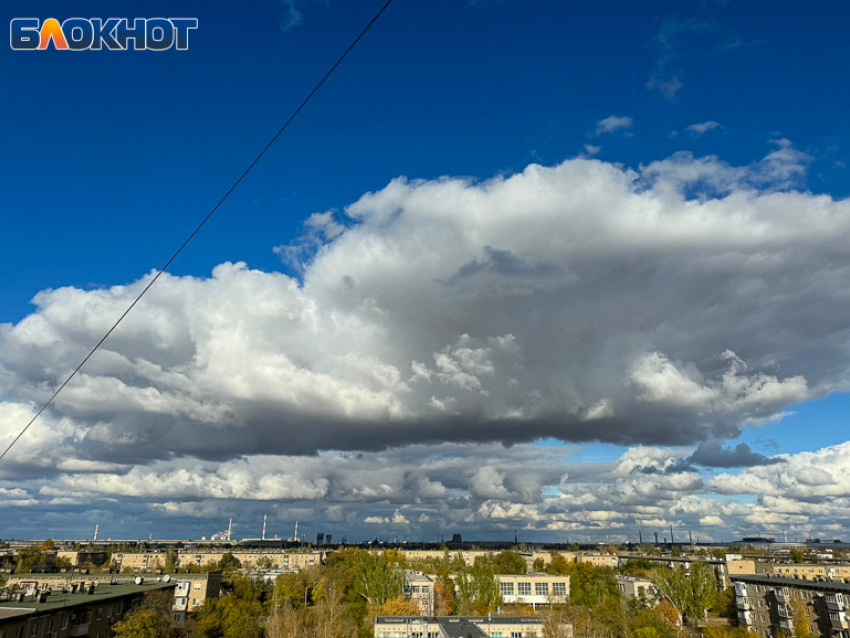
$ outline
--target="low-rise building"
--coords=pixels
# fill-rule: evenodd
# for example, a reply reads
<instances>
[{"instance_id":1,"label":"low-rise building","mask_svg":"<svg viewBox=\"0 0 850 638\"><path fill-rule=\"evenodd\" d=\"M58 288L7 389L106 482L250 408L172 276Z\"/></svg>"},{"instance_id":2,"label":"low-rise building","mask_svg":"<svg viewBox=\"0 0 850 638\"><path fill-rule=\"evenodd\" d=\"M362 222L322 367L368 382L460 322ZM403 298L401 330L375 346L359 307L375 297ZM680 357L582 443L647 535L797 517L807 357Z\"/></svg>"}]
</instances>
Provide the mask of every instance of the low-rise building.
<instances>
[{"instance_id":1,"label":"low-rise building","mask_svg":"<svg viewBox=\"0 0 850 638\"><path fill-rule=\"evenodd\" d=\"M451 616L431 617L409 616L377 616L374 623L374 638L527 638L543 635L544 623L539 617L505 617L489 616L465 617ZM572 625L563 625L565 636L572 637Z\"/></svg>"},{"instance_id":2,"label":"low-rise building","mask_svg":"<svg viewBox=\"0 0 850 638\"><path fill-rule=\"evenodd\" d=\"M496 575L502 600L506 604L529 604L533 606L554 603L563 603L568 600L570 588L570 577L546 574L537 574L533 573L521 575Z\"/></svg>"},{"instance_id":3,"label":"low-rise building","mask_svg":"<svg viewBox=\"0 0 850 638\"><path fill-rule=\"evenodd\" d=\"M430 576L419 572L411 571L406 571L406 582L404 588L404 593L407 598L416 603L420 611L423 616L432 616L436 611L436 599L435 580Z\"/></svg>"},{"instance_id":4,"label":"low-rise building","mask_svg":"<svg viewBox=\"0 0 850 638\"><path fill-rule=\"evenodd\" d=\"M658 589L655 587L651 579L641 577L621 575L619 573L616 577L619 588L623 596L644 601L645 603L653 606L659 602L660 596Z\"/></svg>"},{"instance_id":5,"label":"low-rise building","mask_svg":"<svg viewBox=\"0 0 850 638\"><path fill-rule=\"evenodd\" d=\"M145 593L151 591L173 589L175 584L154 581L142 584L101 584L83 583L83 588L77 582L73 586L55 588L49 587L18 593L14 595L7 594L0 599L0 638L19 638L44 637L59 638L78 637L107 638L113 625L121 620L126 612L139 605Z\"/></svg>"}]
</instances>

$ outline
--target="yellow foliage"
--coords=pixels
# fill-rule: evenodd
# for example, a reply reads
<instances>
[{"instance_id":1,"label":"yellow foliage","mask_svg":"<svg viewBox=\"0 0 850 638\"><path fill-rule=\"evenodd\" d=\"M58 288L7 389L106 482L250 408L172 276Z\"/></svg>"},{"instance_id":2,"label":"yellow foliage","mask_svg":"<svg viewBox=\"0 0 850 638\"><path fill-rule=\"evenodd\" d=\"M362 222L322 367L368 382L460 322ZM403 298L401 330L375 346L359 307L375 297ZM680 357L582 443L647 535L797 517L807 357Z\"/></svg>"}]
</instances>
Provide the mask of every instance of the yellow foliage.
<instances>
[{"instance_id":1,"label":"yellow foliage","mask_svg":"<svg viewBox=\"0 0 850 638\"><path fill-rule=\"evenodd\" d=\"M418 605L404 596L402 595L388 601L384 604L376 607L374 615L381 616L416 616L420 615L420 611Z\"/></svg>"}]
</instances>

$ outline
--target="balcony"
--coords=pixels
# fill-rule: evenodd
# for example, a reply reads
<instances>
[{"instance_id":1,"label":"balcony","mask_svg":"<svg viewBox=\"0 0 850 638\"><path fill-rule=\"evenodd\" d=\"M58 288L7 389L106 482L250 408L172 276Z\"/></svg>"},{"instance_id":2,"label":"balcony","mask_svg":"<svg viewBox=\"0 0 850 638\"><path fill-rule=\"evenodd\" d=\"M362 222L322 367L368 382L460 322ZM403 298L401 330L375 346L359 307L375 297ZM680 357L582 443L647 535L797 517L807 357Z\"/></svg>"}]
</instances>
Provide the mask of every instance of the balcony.
<instances>
[{"instance_id":1,"label":"balcony","mask_svg":"<svg viewBox=\"0 0 850 638\"><path fill-rule=\"evenodd\" d=\"M830 623L833 629L839 630L844 629L850 628L850 623L843 612L840 613L832 612L829 615Z\"/></svg>"},{"instance_id":2,"label":"balcony","mask_svg":"<svg viewBox=\"0 0 850 638\"><path fill-rule=\"evenodd\" d=\"M752 624L752 616L750 612L738 612L738 618L739 622L743 625L748 625Z\"/></svg>"},{"instance_id":3,"label":"balcony","mask_svg":"<svg viewBox=\"0 0 850 638\"><path fill-rule=\"evenodd\" d=\"M793 626L793 622L790 620L780 620L779 625L779 627L790 632L793 632L794 627Z\"/></svg>"},{"instance_id":4,"label":"balcony","mask_svg":"<svg viewBox=\"0 0 850 638\"><path fill-rule=\"evenodd\" d=\"M775 594L777 601L783 604L788 603L789 597L789 592L787 588L783 587L775 590Z\"/></svg>"},{"instance_id":5,"label":"balcony","mask_svg":"<svg viewBox=\"0 0 850 638\"><path fill-rule=\"evenodd\" d=\"M85 623L87 624L72 625L69 630L69 636L73 638L74 637L83 637L88 636L89 632L90 623Z\"/></svg>"},{"instance_id":6,"label":"balcony","mask_svg":"<svg viewBox=\"0 0 850 638\"><path fill-rule=\"evenodd\" d=\"M845 610L844 599L843 595L839 594L831 594L824 597L826 605L829 610L841 611Z\"/></svg>"},{"instance_id":7,"label":"balcony","mask_svg":"<svg viewBox=\"0 0 850 638\"><path fill-rule=\"evenodd\" d=\"M736 606L739 610L743 610L747 611L751 610L750 602L748 598L740 598L736 600Z\"/></svg>"},{"instance_id":8,"label":"balcony","mask_svg":"<svg viewBox=\"0 0 850 638\"><path fill-rule=\"evenodd\" d=\"M791 611L787 605L778 605L777 609L778 613L781 618L791 618Z\"/></svg>"}]
</instances>

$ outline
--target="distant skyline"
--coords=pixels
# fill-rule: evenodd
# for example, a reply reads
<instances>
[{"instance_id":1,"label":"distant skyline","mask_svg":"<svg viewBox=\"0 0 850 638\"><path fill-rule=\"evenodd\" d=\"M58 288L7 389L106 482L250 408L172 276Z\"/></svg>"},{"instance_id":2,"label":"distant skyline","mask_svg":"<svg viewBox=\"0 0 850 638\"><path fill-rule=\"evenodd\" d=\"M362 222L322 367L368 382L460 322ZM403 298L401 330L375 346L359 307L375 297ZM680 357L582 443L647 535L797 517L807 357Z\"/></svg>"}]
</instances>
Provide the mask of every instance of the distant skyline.
<instances>
[{"instance_id":1,"label":"distant skyline","mask_svg":"<svg viewBox=\"0 0 850 638\"><path fill-rule=\"evenodd\" d=\"M240 537L267 512L269 534L288 535L297 519L306 533L433 540L459 532L469 538L613 543L668 529L718 541L763 533L850 539L850 247L848 67L850 48L841 28L850 7L700 0L576 6L544 0L396 0L326 86L104 347L0 466L0 537L86 537L99 523L102 538L209 537L234 517ZM0 445L6 445L219 198L380 6L371 0L258 0L241 5L153 1L140 8L120 1L88 4L85 17L197 16L188 52L2 52L0 120L4 229L0 236ZM65 3L12 1L5 17L76 17Z\"/></svg>"}]
</instances>

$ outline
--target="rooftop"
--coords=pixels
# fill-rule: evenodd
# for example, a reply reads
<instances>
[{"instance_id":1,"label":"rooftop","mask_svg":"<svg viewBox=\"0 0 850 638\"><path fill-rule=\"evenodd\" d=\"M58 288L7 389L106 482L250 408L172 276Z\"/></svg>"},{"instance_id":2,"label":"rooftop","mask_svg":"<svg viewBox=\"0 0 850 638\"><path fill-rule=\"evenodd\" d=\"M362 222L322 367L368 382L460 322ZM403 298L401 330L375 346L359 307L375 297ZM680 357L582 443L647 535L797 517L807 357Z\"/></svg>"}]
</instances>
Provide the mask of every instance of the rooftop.
<instances>
[{"instance_id":1,"label":"rooftop","mask_svg":"<svg viewBox=\"0 0 850 638\"><path fill-rule=\"evenodd\" d=\"M490 617L486 616L377 616L375 619L376 624L424 624L428 623L449 624L457 624L460 622L467 622L481 624L495 623L502 624L539 624L543 622L542 619L536 616L494 616Z\"/></svg>"},{"instance_id":2,"label":"rooftop","mask_svg":"<svg viewBox=\"0 0 850 638\"><path fill-rule=\"evenodd\" d=\"M151 582L139 585L133 583L112 585L101 583L94 589L94 593L67 593L55 590L49 595L45 602L39 602L28 595L22 603L16 600L0 603L0 614L15 611L20 613L14 615L22 615L26 613L49 611L69 607L95 604L113 599L151 591L172 588L176 583ZM9 615L0 615L0 617L9 617Z\"/></svg>"},{"instance_id":3,"label":"rooftop","mask_svg":"<svg viewBox=\"0 0 850 638\"><path fill-rule=\"evenodd\" d=\"M839 582L835 581L820 581L792 578L785 576L738 575L733 575L729 578L734 582L741 582L759 584L781 587L782 586L850 593L850 583Z\"/></svg>"}]
</instances>

